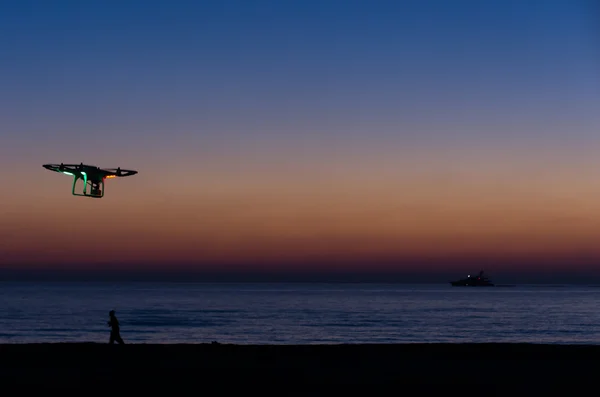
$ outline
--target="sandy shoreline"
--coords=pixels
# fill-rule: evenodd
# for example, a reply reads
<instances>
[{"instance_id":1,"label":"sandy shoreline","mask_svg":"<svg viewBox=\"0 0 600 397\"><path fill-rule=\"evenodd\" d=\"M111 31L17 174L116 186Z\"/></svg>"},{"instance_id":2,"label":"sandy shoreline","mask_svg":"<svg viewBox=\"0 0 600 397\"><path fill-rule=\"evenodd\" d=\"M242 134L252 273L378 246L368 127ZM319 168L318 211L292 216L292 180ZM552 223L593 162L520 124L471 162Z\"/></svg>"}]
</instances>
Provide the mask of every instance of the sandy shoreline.
<instances>
[{"instance_id":1,"label":"sandy shoreline","mask_svg":"<svg viewBox=\"0 0 600 397\"><path fill-rule=\"evenodd\" d=\"M92 385L105 388L110 382L122 387L133 386L139 391L165 387L198 387L206 382L226 394L240 387L260 388L261 392L279 395L318 395L323 386L335 387L337 391L350 391L357 387L380 388L405 384L418 384L422 387L439 387L447 385L478 384L505 392L518 385L521 390L533 388L546 393L558 392L557 387L582 387L595 379L600 368L600 346L576 345L498 344L443 344L283 345L145 344L114 345L90 343L57 343L53 344L0 344L0 370L3 387L24 388L42 386L46 388L75 389ZM280 384L296 386L286 394L280 388Z\"/></svg>"}]
</instances>

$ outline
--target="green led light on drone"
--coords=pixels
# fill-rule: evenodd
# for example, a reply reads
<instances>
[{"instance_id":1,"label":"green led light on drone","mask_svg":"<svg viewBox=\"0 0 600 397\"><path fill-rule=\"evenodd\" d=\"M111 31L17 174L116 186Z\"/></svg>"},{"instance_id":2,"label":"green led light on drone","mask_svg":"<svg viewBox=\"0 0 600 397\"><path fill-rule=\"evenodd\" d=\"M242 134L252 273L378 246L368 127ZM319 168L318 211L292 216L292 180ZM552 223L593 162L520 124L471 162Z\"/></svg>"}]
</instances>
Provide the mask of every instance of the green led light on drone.
<instances>
[{"instance_id":1,"label":"green led light on drone","mask_svg":"<svg viewBox=\"0 0 600 397\"><path fill-rule=\"evenodd\" d=\"M73 176L75 175L69 172L63 171L62 172L63 174L71 176Z\"/></svg>"}]
</instances>

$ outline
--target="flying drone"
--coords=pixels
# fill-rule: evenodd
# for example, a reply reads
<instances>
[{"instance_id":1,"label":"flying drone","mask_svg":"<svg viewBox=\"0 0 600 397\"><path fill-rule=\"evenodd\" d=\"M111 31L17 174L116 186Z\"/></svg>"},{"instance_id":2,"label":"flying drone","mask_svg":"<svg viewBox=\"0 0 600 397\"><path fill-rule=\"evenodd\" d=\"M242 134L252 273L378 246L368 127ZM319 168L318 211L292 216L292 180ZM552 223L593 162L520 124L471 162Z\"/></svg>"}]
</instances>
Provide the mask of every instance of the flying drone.
<instances>
[{"instance_id":1,"label":"flying drone","mask_svg":"<svg viewBox=\"0 0 600 397\"><path fill-rule=\"evenodd\" d=\"M44 164L43 167L49 170L62 173L66 175L73 176L72 194L76 196L81 196L97 198L102 198L104 195L104 180L119 177L123 177L137 174L137 171L129 170L125 170L120 168L100 168L96 166L88 165L81 163L79 165L75 164ZM83 180L83 189L82 193L76 193L76 184L79 179Z\"/></svg>"}]
</instances>

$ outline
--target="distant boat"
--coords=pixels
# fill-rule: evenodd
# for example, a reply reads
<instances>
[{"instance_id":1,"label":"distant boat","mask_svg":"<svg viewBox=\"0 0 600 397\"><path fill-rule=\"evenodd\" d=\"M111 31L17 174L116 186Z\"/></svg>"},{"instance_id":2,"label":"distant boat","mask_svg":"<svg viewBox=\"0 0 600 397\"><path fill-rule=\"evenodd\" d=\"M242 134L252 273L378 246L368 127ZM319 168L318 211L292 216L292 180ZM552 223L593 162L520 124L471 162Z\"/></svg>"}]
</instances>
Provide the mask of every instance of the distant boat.
<instances>
[{"instance_id":1,"label":"distant boat","mask_svg":"<svg viewBox=\"0 0 600 397\"><path fill-rule=\"evenodd\" d=\"M466 278L455 281L451 281L450 284L453 286L495 286L488 278L483 275L483 271L480 271L479 275L472 277L469 274Z\"/></svg>"}]
</instances>

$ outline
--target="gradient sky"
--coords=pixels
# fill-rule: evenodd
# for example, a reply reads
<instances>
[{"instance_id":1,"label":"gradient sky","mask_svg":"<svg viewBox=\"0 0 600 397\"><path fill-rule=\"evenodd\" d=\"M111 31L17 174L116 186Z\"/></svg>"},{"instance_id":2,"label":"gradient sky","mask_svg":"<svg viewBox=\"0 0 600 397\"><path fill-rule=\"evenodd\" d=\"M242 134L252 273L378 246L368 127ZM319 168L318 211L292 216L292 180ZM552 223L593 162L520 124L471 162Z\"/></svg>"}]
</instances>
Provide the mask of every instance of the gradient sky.
<instances>
[{"instance_id":1,"label":"gradient sky","mask_svg":"<svg viewBox=\"0 0 600 397\"><path fill-rule=\"evenodd\" d=\"M14 0L0 3L0 269L113 268L221 270L454 272L477 271L481 266L493 273L526 270L594 272L600 267L600 11L592 0L529 1L225 0L204 1L62 0ZM103 200L71 196L71 178L42 169L42 164L61 162L136 169L139 175L107 182Z\"/></svg>"}]
</instances>

